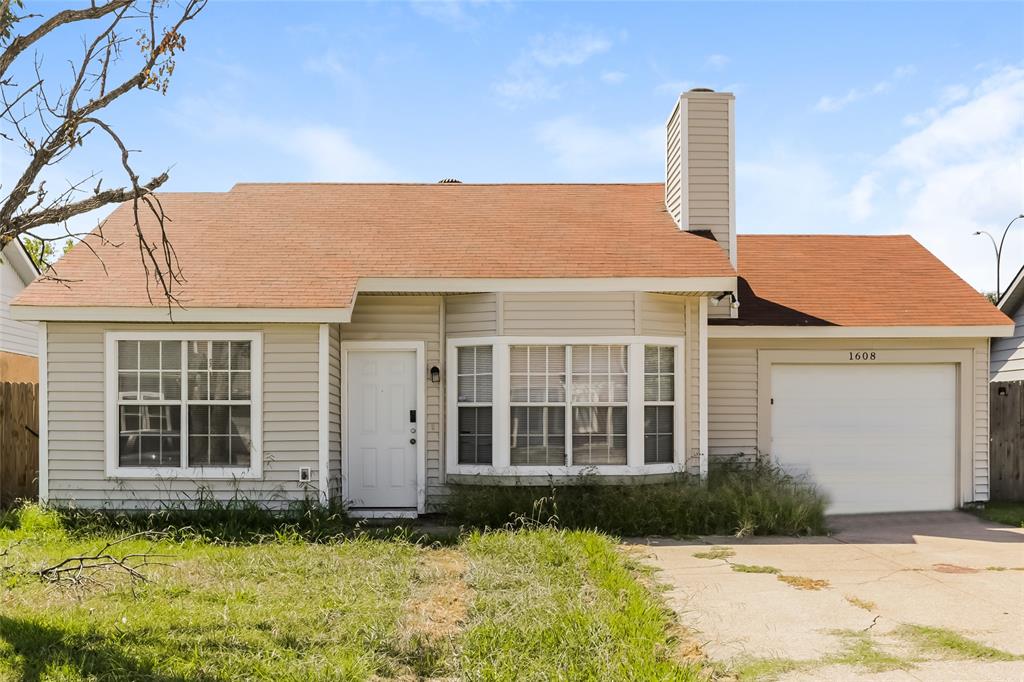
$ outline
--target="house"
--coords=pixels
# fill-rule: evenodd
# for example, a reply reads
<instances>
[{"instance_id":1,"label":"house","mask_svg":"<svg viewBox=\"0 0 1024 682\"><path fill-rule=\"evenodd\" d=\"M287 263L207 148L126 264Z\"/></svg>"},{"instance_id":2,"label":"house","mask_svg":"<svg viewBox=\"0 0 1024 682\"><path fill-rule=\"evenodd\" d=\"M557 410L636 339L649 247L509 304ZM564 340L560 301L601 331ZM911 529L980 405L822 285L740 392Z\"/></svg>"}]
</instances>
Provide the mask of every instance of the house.
<instances>
[{"instance_id":1,"label":"house","mask_svg":"<svg viewBox=\"0 0 1024 682\"><path fill-rule=\"evenodd\" d=\"M1014 333L1008 337L993 339L991 351L991 378L993 382L1024 381L1024 267L1022 267L1007 290L1002 295L997 304L998 308L1013 319L1015 324Z\"/></svg>"},{"instance_id":2,"label":"house","mask_svg":"<svg viewBox=\"0 0 1024 682\"><path fill-rule=\"evenodd\" d=\"M666 123L666 182L647 184L241 184L224 193L163 194L171 238L187 280L171 324L165 304L149 302L138 253L109 243L133 243L130 207L119 207L104 224L105 242L71 252L61 263L72 287L37 281L14 301L17 318L40 321L42 341L41 497L59 505L139 507L240 494L276 506L305 499L342 500L363 515L411 515L439 508L454 483L545 483L587 472L609 480L643 482L682 472L703 478L712 459L760 457L813 477L831 496L833 513L949 509L988 497L988 351L990 338L1011 335L1013 323L909 236L736 236L734 97L699 89L680 95Z\"/></svg>"},{"instance_id":3,"label":"house","mask_svg":"<svg viewBox=\"0 0 1024 682\"><path fill-rule=\"evenodd\" d=\"M12 319L10 304L14 297L39 275L39 271L20 240L14 239L0 251L0 382L25 383L36 383L38 379L38 333L34 322Z\"/></svg>"}]
</instances>

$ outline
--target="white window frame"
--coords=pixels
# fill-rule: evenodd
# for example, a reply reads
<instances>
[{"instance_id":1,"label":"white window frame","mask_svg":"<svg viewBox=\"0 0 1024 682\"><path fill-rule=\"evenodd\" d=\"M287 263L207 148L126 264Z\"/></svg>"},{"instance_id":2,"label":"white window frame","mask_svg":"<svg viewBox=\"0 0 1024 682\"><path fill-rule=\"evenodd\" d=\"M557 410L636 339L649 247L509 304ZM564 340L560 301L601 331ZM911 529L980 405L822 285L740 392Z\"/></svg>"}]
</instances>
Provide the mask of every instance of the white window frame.
<instances>
[{"instance_id":1,"label":"white window frame","mask_svg":"<svg viewBox=\"0 0 1024 682\"><path fill-rule=\"evenodd\" d=\"M608 337L574 337L493 336L481 337L448 338L446 352L446 415L446 472L452 474L510 476L573 476L585 473L602 476L672 473L685 471L685 337L622 336ZM567 465L555 466L511 466L510 458L510 348L514 345L626 345L628 349L627 465L576 465L572 464L571 394L567 393L566 413L567 429L566 437ZM493 349L492 438L492 465L458 464L457 392L454 388L457 380L457 350L461 346L491 345ZM675 408L673 418L675 462L644 465L644 349L646 345L672 346L675 350ZM571 391L571 365L567 365L567 391Z\"/></svg>"},{"instance_id":2,"label":"white window frame","mask_svg":"<svg viewBox=\"0 0 1024 682\"><path fill-rule=\"evenodd\" d=\"M262 462L262 426L263 402L262 388L263 368L262 333L257 331L111 331L105 333L105 385L106 477L122 479L189 479L212 480L261 479L263 475ZM251 439L250 465L246 467L169 467L120 467L119 458L118 377L118 360L117 345L119 341L180 341L184 350L186 341L247 341L251 343L250 417ZM188 416L187 411L187 364L183 350L183 378L181 385L181 444L183 455L187 463Z\"/></svg>"}]
</instances>

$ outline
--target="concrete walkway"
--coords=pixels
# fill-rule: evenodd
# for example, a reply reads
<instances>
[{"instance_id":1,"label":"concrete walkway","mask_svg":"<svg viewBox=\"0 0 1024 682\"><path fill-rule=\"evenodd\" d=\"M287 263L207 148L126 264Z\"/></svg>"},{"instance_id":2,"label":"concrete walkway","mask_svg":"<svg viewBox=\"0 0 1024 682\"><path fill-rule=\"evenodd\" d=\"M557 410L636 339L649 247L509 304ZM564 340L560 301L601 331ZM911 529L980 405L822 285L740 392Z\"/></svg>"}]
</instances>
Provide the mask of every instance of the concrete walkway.
<instances>
[{"instance_id":1,"label":"concrete walkway","mask_svg":"<svg viewBox=\"0 0 1024 682\"><path fill-rule=\"evenodd\" d=\"M1024 531L982 521L970 515L957 512L833 517L833 536L801 539L708 537L693 541L644 539L649 561L660 570L659 578L670 586L668 601L679 612L682 623L698 632L708 657L740 666L744 662L778 659L803 662L787 672L781 664L768 677L797 680L862 679L1024 680L1024 661L987 661L946 650L927 651L916 645L904 626L919 625L946 629L1008 654L1024 656ZM876 651L907 663L903 667L871 673L858 665L834 664L834 658L848 655L854 645L865 640ZM738 572L735 565L762 566L778 570L780 574L826 582L801 584L808 590L780 580L777 574ZM693 557L713 546L728 548L733 554L716 560Z\"/></svg>"}]
</instances>

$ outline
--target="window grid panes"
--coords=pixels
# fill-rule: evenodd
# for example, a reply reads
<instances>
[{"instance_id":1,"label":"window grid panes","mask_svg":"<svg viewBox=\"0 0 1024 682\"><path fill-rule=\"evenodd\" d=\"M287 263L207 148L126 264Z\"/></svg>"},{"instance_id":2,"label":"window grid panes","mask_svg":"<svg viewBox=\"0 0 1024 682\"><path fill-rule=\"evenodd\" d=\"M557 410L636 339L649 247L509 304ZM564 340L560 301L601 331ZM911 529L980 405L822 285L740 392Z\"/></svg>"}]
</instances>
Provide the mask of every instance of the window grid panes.
<instances>
[{"instance_id":1,"label":"window grid panes","mask_svg":"<svg viewBox=\"0 0 1024 682\"><path fill-rule=\"evenodd\" d=\"M562 345L543 345L529 346L510 346L510 463L515 466L558 466L566 464L566 347Z\"/></svg>"},{"instance_id":2,"label":"window grid panes","mask_svg":"<svg viewBox=\"0 0 1024 682\"><path fill-rule=\"evenodd\" d=\"M458 460L460 464L488 465L492 463L492 431L493 351L492 346L468 346L459 348L457 353L458 439Z\"/></svg>"},{"instance_id":3,"label":"window grid panes","mask_svg":"<svg viewBox=\"0 0 1024 682\"><path fill-rule=\"evenodd\" d=\"M647 345L644 351L644 464L670 463L674 461L675 348L671 346Z\"/></svg>"},{"instance_id":4,"label":"window grid panes","mask_svg":"<svg viewBox=\"0 0 1024 682\"><path fill-rule=\"evenodd\" d=\"M117 345L117 391L119 426L119 465L123 467L210 467L243 468L250 466L252 454L252 362L250 341L221 340L172 341L154 340L118 340Z\"/></svg>"},{"instance_id":5,"label":"window grid panes","mask_svg":"<svg viewBox=\"0 0 1024 682\"><path fill-rule=\"evenodd\" d=\"M572 379L572 464L583 466L625 465L627 461L628 367L628 347L624 345L571 346Z\"/></svg>"}]
</instances>

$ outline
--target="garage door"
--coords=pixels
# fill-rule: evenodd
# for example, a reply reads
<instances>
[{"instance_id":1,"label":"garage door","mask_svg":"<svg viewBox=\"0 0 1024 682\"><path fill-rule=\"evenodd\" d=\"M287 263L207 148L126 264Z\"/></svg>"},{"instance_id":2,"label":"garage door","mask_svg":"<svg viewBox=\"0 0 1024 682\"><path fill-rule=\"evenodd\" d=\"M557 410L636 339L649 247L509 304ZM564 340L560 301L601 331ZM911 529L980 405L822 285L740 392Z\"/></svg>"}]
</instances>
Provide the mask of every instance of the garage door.
<instances>
[{"instance_id":1,"label":"garage door","mask_svg":"<svg viewBox=\"0 0 1024 682\"><path fill-rule=\"evenodd\" d=\"M773 458L789 472L809 475L831 498L830 513L944 510L956 507L955 475L956 447L956 374L954 365L799 365L772 365L771 445Z\"/></svg>"}]
</instances>

